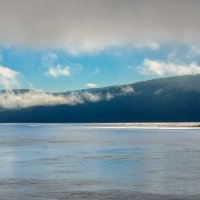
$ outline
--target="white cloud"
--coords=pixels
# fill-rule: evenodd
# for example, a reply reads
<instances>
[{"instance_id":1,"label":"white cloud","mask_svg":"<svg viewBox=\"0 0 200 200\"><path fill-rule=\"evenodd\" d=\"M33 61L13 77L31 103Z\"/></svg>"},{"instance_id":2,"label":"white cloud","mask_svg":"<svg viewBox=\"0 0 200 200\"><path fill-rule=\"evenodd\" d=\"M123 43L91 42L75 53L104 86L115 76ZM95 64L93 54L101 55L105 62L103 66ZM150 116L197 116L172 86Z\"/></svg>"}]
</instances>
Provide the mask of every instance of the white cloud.
<instances>
[{"instance_id":1,"label":"white cloud","mask_svg":"<svg viewBox=\"0 0 200 200\"><path fill-rule=\"evenodd\" d=\"M98 86L94 83L88 83L87 82L86 87L91 88L96 88Z\"/></svg>"},{"instance_id":2,"label":"white cloud","mask_svg":"<svg viewBox=\"0 0 200 200\"><path fill-rule=\"evenodd\" d=\"M50 76L55 78L61 76L69 76L71 75L70 68L71 67L67 66L58 65L55 67L50 67L46 73L47 76Z\"/></svg>"},{"instance_id":3,"label":"white cloud","mask_svg":"<svg viewBox=\"0 0 200 200\"><path fill-rule=\"evenodd\" d=\"M7 90L14 89L12 88L16 89L19 88L20 83L19 82L17 79L18 75L18 72L15 71L3 66L0 66L0 86Z\"/></svg>"},{"instance_id":4,"label":"white cloud","mask_svg":"<svg viewBox=\"0 0 200 200\"><path fill-rule=\"evenodd\" d=\"M142 67L139 67L139 69L142 74L151 75L151 74L154 75L162 76L167 75L186 75L199 74L200 72L200 66L195 62L193 62L189 64L178 64L170 62L167 62L156 60L145 59Z\"/></svg>"},{"instance_id":5,"label":"white cloud","mask_svg":"<svg viewBox=\"0 0 200 200\"><path fill-rule=\"evenodd\" d=\"M115 97L114 96L113 94L112 96L112 94L108 92L107 94L106 92L105 99L105 100L109 101L110 100Z\"/></svg>"},{"instance_id":6,"label":"white cloud","mask_svg":"<svg viewBox=\"0 0 200 200\"><path fill-rule=\"evenodd\" d=\"M100 95L100 94L95 93L97 94L93 93L85 92L81 94L84 98L86 101L96 102L102 100L103 99Z\"/></svg>"},{"instance_id":7,"label":"white cloud","mask_svg":"<svg viewBox=\"0 0 200 200\"><path fill-rule=\"evenodd\" d=\"M130 94L135 92L133 87L129 85L125 85L127 86L122 86L121 90L121 94L124 95Z\"/></svg>"}]
</instances>

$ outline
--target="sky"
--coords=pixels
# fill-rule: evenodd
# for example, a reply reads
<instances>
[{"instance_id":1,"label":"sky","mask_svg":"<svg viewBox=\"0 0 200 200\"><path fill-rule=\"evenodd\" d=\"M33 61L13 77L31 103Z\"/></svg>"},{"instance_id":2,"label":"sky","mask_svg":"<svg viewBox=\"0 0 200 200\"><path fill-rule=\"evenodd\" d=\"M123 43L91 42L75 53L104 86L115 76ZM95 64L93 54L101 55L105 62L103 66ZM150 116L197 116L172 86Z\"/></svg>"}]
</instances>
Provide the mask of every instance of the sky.
<instances>
[{"instance_id":1,"label":"sky","mask_svg":"<svg viewBox=\"0 0 200 200\"><path fill-rule=\"evenodd\" d=\"M19 0L15 1L11 0L0 0L0 75L0 89L4 89L8 90L25 88L45 91L50 92L57 92L89 88L104 87L114 85L122 85L155 78L180 75L196 74L200 74L200 14L199 10L200 4L199 0L118 0Z\"/></svg>"}]
</instances>

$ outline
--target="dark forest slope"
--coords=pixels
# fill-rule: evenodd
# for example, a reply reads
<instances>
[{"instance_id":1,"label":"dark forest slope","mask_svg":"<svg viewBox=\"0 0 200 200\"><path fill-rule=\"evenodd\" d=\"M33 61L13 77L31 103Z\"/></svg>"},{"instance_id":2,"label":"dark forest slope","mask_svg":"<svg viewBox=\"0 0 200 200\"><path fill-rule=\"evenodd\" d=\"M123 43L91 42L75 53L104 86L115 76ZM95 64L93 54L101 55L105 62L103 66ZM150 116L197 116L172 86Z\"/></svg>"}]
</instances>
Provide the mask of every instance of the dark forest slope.
<instances>
[{"instance_id":1,"label":"dark forest slope","mask_svg":"<svg viewBox=\"0 0 200 200\"><path fill-rule=\"evenodd\" d=\"M194 121L200 121L200 75L196 75L192 76L181 76L158 79L136 83L127 86L134 88L134 92L123 95L114 95L119 93L122 87L123 86L114 86L112 87L87 90L88 92L96 94L97 93L104 94L108 93L114 96L112 99L108 100L103 99L103 100L95 102L86 102L81 104L73 105L39 106L20 109L3 109L0 113L0 122L152 122L156 121L161 122ZM68 95L67 92L62 94Z\"/></svg>"}]
</instances>

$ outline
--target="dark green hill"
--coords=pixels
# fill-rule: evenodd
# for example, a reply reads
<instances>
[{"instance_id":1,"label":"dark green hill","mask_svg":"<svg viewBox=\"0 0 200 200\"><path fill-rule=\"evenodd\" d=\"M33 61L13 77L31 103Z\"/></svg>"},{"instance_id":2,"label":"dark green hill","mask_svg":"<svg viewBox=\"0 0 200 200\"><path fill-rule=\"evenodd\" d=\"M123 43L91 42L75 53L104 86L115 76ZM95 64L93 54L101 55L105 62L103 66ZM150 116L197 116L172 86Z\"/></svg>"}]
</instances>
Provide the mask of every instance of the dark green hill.
<instances>
[{"instance_id":1,"label":"dark green hill","mask_svg":"<svg viewBox=\"0 0 200 200\"><path fill-rule=\"evenodd\" d=\"M161 122L200 121L200 75L189 76L181 76L157 79L146 81L124 86L117 86L88 90L76 91L79 93L87 92L104 96L109 93L112 97L110 100L104 99L95 102L87 101L81 104L73 105L38 106L20 109L3 109L0 113L0 122L156 122ZM122 88L133 88L134 92L129 92L122 94ZM69 95L69 92L65 92L64 95ZM26 93L26 90L21 91ZM58 93L53 95L59 95Z\"/></svg>"}]
</instances>

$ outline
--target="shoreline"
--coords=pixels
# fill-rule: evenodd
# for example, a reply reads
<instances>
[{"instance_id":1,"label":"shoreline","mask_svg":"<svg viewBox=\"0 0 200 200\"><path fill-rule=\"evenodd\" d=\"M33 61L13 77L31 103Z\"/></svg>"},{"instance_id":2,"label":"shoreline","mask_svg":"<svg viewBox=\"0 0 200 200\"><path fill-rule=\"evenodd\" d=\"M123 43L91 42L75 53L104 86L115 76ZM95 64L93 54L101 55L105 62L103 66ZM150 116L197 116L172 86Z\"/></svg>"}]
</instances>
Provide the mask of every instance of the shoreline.
<instances>
[{"instance_id":1,"label":"shoreline","mask_svg":"<svg viewBox=\"0 0 200 200\"><path fill-rule=\"evenodd\" d=\"M69 128L79 128L98 129L200 129L200 122L136 122L138 123L132 122L125 122L121 123L0 123L0 127L2 125L14 125L18 126L19 125L23 125L31 127L46 126L55 126L53 127L61 126L65 126Z\"/></svg>"}]
</instances>

